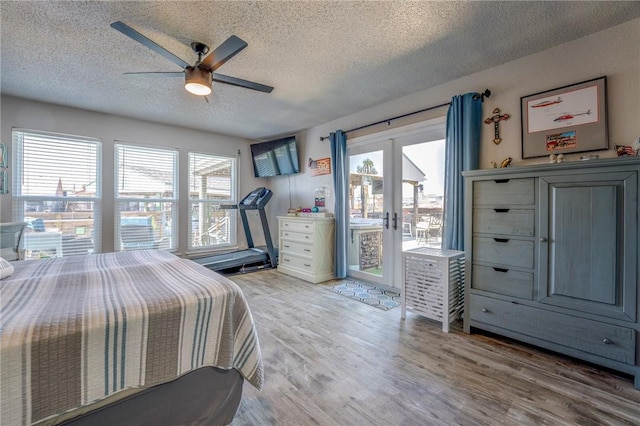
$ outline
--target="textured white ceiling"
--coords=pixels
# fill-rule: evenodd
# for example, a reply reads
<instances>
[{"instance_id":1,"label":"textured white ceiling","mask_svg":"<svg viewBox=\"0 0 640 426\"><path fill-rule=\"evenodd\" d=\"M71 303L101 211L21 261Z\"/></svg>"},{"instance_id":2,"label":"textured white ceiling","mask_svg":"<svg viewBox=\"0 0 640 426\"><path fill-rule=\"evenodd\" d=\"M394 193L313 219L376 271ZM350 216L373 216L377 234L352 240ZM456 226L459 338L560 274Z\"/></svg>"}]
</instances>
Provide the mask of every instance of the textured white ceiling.
<instances>
[{"instance_id":1,"label":"textured white ceiling","mask_svg":"<svg viewBox=\"0 0 640 426\"><path fill-rule=\"evenodd\" d=\"M606 28L640 16L640 1L474 2L340 1L290 2L94 1L84 2L32 1L0 2L1 23L1 92L19 97L255 139L264 139L302 130L506 62ZM119 19L191 64L197 59L188 45L195 40L215 48L233 33L247 42L248 47L221 67L217 72L276 87L271 94L216 83L209 103L184 91L182 78L134 78L123 73L138 71L182 71L174 63L109 27L111 23Z\"/></svg>"}]
</instances>

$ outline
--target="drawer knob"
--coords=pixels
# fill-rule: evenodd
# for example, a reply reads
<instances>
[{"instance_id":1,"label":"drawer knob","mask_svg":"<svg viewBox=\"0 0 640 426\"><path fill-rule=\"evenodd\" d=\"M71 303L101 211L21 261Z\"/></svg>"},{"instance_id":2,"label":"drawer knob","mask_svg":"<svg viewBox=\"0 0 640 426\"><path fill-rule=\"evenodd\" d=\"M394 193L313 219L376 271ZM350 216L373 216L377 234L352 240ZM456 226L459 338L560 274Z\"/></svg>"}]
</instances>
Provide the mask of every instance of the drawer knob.
<instances>
[{"instance_id":1,"label":"drawer knob","mask_svg":"<svg viewBox=\"0 0 640 426\"><path fill-rule=\"evenodd\" d=\"M546 237L540 237L540 242L544 243L548 241Z\"/></svg>"},{"instance_id":2,"label":"drawer knob","mask_svg":"<svg viewBox=\"0 0 640 426\"><path fill-rule=\"evenodd\" d=\"M605 337L602 341L604 344L609 345L613 343L612 341L606 338Z\"/></svg>"},{"instance_id":3,"label":"drawer knob","mask_svg":"<svg viewBox=\"0 0 640 426\"><path fill-rule=\"evenodd\" d=\"M483 308L480 310L484 313L487 313L488 311L488 309L487 308Z\"/></svg>"}]
</instances>

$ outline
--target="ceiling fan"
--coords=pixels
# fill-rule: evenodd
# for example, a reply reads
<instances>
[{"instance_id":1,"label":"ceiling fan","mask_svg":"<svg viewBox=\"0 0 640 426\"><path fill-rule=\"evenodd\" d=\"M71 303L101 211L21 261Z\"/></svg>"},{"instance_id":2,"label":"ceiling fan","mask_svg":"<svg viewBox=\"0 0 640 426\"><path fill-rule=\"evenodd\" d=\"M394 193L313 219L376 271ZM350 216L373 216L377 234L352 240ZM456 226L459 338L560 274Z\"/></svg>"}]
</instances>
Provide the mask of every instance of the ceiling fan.
<instances>
[{"instance_id":1,"label":"ceiling fan","mask_svg":"<svg viewBox=\"0 0 640 426\"><path fill-rule=\"evenodd\" d=\"M197 54L198 58L195 64L191 65L121 21L111 23L111 27L158 53L183 68L183 72L130 72L124 74L131 75L143 75L167 77L185 76L185 89L191 93L198 95L205 96L211 93L212 82L222 83L268 93L272 91L273 87L233 77L215 73L217 69L246 47L247 43L235 35L231 36L209 54L209 47L203 43L197 42L190 43L192 50Z\"/></svg>"}]
</instances>

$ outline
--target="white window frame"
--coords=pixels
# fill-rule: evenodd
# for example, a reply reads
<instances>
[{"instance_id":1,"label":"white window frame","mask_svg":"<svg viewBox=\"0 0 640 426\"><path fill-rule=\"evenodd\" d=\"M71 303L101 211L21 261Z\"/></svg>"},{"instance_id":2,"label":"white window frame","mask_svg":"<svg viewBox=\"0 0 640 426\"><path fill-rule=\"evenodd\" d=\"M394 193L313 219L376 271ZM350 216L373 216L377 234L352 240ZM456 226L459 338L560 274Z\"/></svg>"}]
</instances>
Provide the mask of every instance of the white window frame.
<instances>
[{"instance_id":1,"label":"white window frame","mask_svg":"<svg viewBox=\"0 0 640 426\"><path fill-rule=\"evenodd\" d=\"M192 223L192 216L195 209L195 205L200 203L209 204L214 206L229 205L237 205L238 201L238 180L239 157L236 155L227 155L208 152L196 151L189 151L188 156L189 190L187 211L189 212L189 221L187 251L188 253L213 251L237 246L237 226L238 214L237 210L227 210L227 217L229 217L229 241L224 243L201 245L194 245L194 239ZM210 156L231 161L230 194L230 198L211 201L206 199L196 198L191 198L192 187L192 159L194 155ZM199 216L199 221L203 219Z\"/></svg>"},{"instance_id":2,"label":"white window frame","mask_svg":"<svg viewBox=\"0 0 640 426\"><path fill-rule=\"evenodd\" d=\"M102 251L102 240L101 236L102 222L102 149L103 145L100 139L93 137L66 134L19 128L12 128L12 135L13 148L12 153L12 208L14 221L25 221L25 208L27 202L54 202L93 203L93 228L91 239L93 244L92 253L98 253ZM24 139L26 135L50 140L54 143L55 139L61 142L68 141L76 143L87 143L95 146L95 189L95 196L56 196L26 195L22 193L23 188L24 158ZM56 256L65 256L60 244L55 250Z\"/></svg>"},{"instance_id":3,"label":"white window frame","mask_svg":"<svg viewBox=\"0 0 640 426\"><path fill-rule=\"evenodd\" d=\"M115 140L113 150L114 162L114 247L115 251L132 250L150 248L157 248L172 251L177 251L179 238L178 232L179 204L179 149L170 147L151 145L126 141ZM124 147L138 150L161 151L165 151L173 154L173 197L128 197L119 196L120 172L119 156L120 154L120 147ZM169 242L160 242L158 246L141 246L138 248L123 248L121 236L121 230L122 212L121 207L122 203L136 203L168 203L172 204L171 213L170 236Z\"/></svg>"}]
</instances>

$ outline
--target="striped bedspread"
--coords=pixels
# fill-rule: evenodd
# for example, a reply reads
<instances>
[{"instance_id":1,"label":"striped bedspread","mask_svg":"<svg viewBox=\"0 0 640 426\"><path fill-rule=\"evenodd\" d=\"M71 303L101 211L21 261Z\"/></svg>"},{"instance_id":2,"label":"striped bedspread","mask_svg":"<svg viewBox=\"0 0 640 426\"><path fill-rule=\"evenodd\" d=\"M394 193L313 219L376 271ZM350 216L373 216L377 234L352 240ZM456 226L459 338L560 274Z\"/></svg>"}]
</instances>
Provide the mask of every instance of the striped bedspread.
<instances>
[{"instance_id":1,"label":"striped bedspread","mask_svg":"<svg viewBox=\"0 0 640 426\"><path fill-rule=\"evenodd\" d=\"M72 409L97 401L124 389L147 387L166 382L201 366L214 366L225 369L235 368L259 390L263 383L262 359L252 317L241 290L230 280L193 262L162 251L149 250L30 261L13 262L16 273L0 282L0 425L27 425Z\"/></svg>"}]
</instances>

